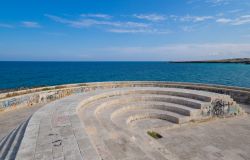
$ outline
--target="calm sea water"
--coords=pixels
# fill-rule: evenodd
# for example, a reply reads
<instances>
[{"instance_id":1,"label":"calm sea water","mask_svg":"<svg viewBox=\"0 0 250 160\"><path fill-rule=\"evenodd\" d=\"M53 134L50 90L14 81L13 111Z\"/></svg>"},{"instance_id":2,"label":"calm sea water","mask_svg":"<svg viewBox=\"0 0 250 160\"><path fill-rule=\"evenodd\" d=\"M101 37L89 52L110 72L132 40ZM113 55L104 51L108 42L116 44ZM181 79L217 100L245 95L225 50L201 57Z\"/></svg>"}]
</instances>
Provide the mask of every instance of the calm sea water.
<instances>
[{"instance_id":1,"label":"calm sea water","mask_svg":"<svg viewBox=\"0 0 250 160\"><path fill-rule=\"evenodd\" d=\"M198 64L186 63L178 64L162 62L0 62L0 89L4 89L24 87L65 84L70 83L106 81L126 81L128 80L133 81L137 80L154 81L167 81L190 82L217 84L246 87L250 87L250 65L238 64Z\"/></svg>"}]
</instances>

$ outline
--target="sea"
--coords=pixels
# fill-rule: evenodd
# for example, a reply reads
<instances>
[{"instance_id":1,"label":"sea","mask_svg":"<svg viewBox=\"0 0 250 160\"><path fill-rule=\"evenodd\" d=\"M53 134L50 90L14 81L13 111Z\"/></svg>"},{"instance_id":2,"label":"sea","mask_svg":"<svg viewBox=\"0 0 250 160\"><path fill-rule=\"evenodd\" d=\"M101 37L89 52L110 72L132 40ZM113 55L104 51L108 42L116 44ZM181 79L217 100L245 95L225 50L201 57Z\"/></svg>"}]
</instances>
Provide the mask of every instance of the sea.
<instances>
[{"instance_id":1,"label":"sea","mask_svg":"<svg viewBox=\"0 0 250 160\"><path fill-rule=\"evenodd\" d=\"M93 82L116 81L160 81L189 82L213 84L225 85L243 87L250 87L250 65L244 64L207 63L179 63L157 62L0 62L0 90L11 89L36 87L41 86L45 86L76 83Z\"/></svg>"}]
</instances>

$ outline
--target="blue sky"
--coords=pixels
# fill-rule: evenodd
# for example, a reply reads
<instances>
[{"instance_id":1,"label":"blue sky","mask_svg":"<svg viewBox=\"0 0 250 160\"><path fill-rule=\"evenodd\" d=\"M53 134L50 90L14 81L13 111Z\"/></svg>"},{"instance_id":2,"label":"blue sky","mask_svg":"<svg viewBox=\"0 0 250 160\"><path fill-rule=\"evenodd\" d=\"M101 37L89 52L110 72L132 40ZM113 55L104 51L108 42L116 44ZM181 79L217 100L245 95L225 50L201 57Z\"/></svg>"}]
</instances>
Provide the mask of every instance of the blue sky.
<instances>
[{"instance_id":1,"label":"blue sky","mask_svg":"<svg viewBox=\"0 0 250 160\"><path fill-rule=\"evenodd\" d=\"M196 60L226 58L245 57L250 57L250 0L244 0L139 0L64 0L0 0L0 60L43 61L157 61L180 60Z\"/></svg>"}]
</instances>

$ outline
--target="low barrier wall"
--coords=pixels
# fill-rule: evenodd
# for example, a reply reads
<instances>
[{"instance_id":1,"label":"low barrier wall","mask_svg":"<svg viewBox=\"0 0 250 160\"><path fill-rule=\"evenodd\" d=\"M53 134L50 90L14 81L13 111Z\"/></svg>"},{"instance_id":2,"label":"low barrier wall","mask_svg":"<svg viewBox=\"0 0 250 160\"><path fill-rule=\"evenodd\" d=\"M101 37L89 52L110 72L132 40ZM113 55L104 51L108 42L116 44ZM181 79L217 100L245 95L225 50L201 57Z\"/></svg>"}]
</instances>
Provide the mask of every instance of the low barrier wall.
<instances>
[{"instance_id":1,"label":"low barrier wall","mask_svg":"<svg viewBox=\"0 0 250 160\"><path fill-rule=\"evenodd\" d=\"M206 91L224 94L230 95L236 102L249 105L250 103L250 88L233 87L229 86L215 85L202 84L194 83L188 83L166 82L144 81L126 81L122 82L104 82L86 83L72 84L56 86L36 88L12 92L4 93L0 94L0 111L5 111L10 109L14 109L19 107L30 106L37 104L47 103L60 98L74 94L91 91L97 89L106 88L129 87L159 87L180 88Z\"/></svg>"}]
</instances>

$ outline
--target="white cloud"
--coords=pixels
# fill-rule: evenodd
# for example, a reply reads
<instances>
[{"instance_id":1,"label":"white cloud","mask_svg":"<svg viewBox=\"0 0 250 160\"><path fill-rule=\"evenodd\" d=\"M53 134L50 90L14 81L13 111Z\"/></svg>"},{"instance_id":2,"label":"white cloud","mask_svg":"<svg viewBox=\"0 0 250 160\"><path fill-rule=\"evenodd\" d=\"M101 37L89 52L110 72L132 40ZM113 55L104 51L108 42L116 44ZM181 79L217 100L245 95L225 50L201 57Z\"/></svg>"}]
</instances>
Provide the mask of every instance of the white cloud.
<instances>
[{"instance_id":1,"label":"white cloud","mask_svg":"<svg viewBox=\"0 0 250 160\"><path fill-rule=\"evenodd\" d=\"M41 26L39 23L31 21L25 21L21 22L22 26L28 28L40 28Z\"/></svg>"},{"instance_id":2,"label":"white cloud","mask_svg":"<svg viewBox=\"0 0 250 160\"><path fill-rule=\"evenodd\" d=\"M56 22L63 23L71 23L72 21L66 19L56 16L48 14L45 14L45 16Z\"/></svg>"},{"instance_id":3,"label":"white cloud","mask_svg":"<svg viewBox=\"0 0 250 160\"><path fill-rule=\"evenodd\" d=\"M134 14L133 16L139 19L144 19L145 20L157 22L158 21L162 21L166 19L167 18L163 15L155 14Z\"/></svg>"},{"instance_id":4,"label":"white cloud","mask_svg":"<svg viewBox=\"0 0 250 160\"><path fill-rule=\"evenodd\" d=\"M220 18L215 21L219 23L225 23L223 24L228 23L232 22L232 20L227 18Z\"/></svg>"},{"instance_id":5,"label":"white cloud","mask_svg":"<svg viewBox=\"0 0 250 160\"><path fill-rule=\"evenodd\" d=\"M143 19L155 22L157 22L165 20L168 18L175 21L190 22L200 22L213 19L215 18L212 16L195 16L187 15L183 16L171 15L170 16L154 14L137 14L133 15L133 16L139 19Z\"/></svg>"},{"instance_id":6,"label":"white cloud","mask_svg":"<svg viewBox=\"0 0 250 160\"><path fill-rule=\"evenodd\" d=\"M231 24L235 25L239 25L246 24L250 23L250 15L246 15L242 16L234 20L235 21Z\"/></svg>"},{"instance_id":7,"label":"white cloud","mask_svg":"<svg viewBox=\"0 0 250 160\"><path fill-rule=\"evenodd\" d=\"M150 29L151 28L139 29L141 28L137 29L118 29L115 28L107 30L108 32L119 33L141 33L156 34L170 34L171 32L172 31L166 30Z\"/></svg>"},{"instance_id":8,"label":"white cloud","mask_svg":"<svg viewBox=\"0 0 250 160\"><path fill-rule=\"evenodd\" d=\"M107 32L120 33L142 33L147 31L143 29L110 29L106 31L109 31Z\"/></svg>"},{"instance_id":9,"label":"white cloud","mask_svg":"<svg viewBox=\"0 0 250 160\"><path fill-rule=\"evenodd\" d=\"M206 0L206 2L212 4L212 6L216 6L227 5L229 4L231 0Z\"/></svg>"},{"instance_id":10,"label":"white cloud","mask_svg":"<svg viewBox=\"0 0 250 160\"><path fill-rule=\"evenodd\" d=\"M4 23L0 23L0 28L14 28L14 26L9 24Z\"/></svg>"},{"instance_id":11,"label":"white cloud","mask_svg":"<svg viewBox=\"0 0 250 160\"><path fill-rule=\"evenodd\" d=\"M189 4L200 3L204 3L204 2L208 4L212 7L220 6L225 5L227 5L231 3L229 2L233 0L187 0L188 5Z\"/></svg>"},{"instance_id":12,"label":"white cloud","mask_svg":"<svg viewBox=\"0 0 250 160\"><path fill-rule=\"evenodd\" d=\"M119 22L119 26L130 27L146 27L144 28L149 27L149 24L144 23L132 22Z\"/></svg>"},{"instance_id":13,"label":"white cloud","mask_svg":"<svg viewBox=\"0 0 250 160\"><path fill-rule=\"evenodd\" d=\"M187 16L180 17L180 21L187 22L191 21L194 22L200 22L213 19L213 16L195 16L185 15Z\"/></svg>"},{"instance_id":14,"label":"white cloud","mask_svg":"<svg viewBox=\"0 0 250 160\"><path fill-rule=\"evenodd\" d=\"M216 20L216 22L226 24L236 25L240 25L249 24L250 22L250 15L243 15L234 19L222 18Z\"/></svg>"},{"instance_id":15,"label":"white cloud","mask_svg":"<svg viewBox=\"0 0 250 160\"><path fill-rule=\"evenodd\" d=\"M86 17L95 18L110 19L112 18L112 16L105 14L81 14L82 17Z\"/></svg>"},{"instance_id":16,"label":"white cloud","mask_svg":"<svg viewBox=\"0 0 250 160\"><path fill-rule=\"evenodd\" d=\"M223 15L219 16L214 16L206 15L208 16L198 15L186 15L182 16L176 15L168 15L170 16L165 15L151 14L145 15L147 14L130 15L130 19L132 15L133 16L140 19L145 19L151 22L138 22L138 20L130 21L126 19L120 19L119 21L115 19L110 19L111 15L99 14L85 14L78 17L74 19L70 18L66 18L47 14L45 16L56 22L60 23L76 28L94 27L97 29L110 32L117 33L144 33L167 34L171 32L163 28L168 28L168 23L162 23L161 20L166 19L173 22L173 21L177 23L176 29L172 29L175 30L180 29L181 31L188 32L192 32L199 28L198 24L199 25L205 23L217 23L235 25L240 25L250 23L250 15L244 15L234 19L229 18L225 18ZM187 22L185 23L179 23L181 22Z\"/></svg>"},{"instance_id":17,"label":"white cloud","mask_svg":"<svg viewBox=\"0 0 250 160\"><path fill-rule=\"evenodd\" d=\"M51 19L57 22L70 25L70 26L78 28L94 26L100 25L116 27L126 27L130 28L137 27L148 27L149 25L145 23L141 23L128 21L124 22L118 21L106 21L94 19L85 19L71 20L67 19L52 15L44 15Z\"/></svg>"}]
</instances>

